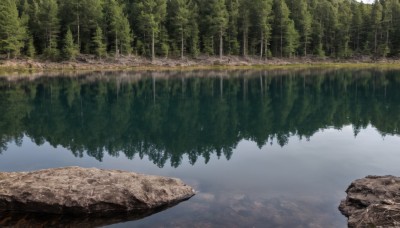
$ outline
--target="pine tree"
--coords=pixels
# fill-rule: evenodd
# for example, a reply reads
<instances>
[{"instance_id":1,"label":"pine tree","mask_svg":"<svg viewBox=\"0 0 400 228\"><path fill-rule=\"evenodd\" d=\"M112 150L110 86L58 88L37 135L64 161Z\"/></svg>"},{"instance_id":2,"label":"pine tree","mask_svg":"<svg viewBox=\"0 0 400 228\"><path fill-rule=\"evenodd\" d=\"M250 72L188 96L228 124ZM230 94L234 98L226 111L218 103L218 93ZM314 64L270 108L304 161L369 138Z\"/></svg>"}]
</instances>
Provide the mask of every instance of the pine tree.
<instances>
[{"instance_id":1,"label":"pine tree","mask_svg":"<svg viewBox=\"0 0 400 228\"><path fill-rule=\"evenodd\" d=\"M256 26L258 27L260 38L259 42L260 44L260 58L262 58L265 51L265 55L267 53L267 49L269 41L270 33L271 33L270 16L271 12L272 4L269 0L254 0L253 5L254 8L253 11L255 13L256 19Z\"/></svg>"},{"instance_id":2,"label":"pine tree","mask_svg":"<svg viewBox=\"0 0 400 228\"><path fill-rule=\"evenodd\" d=\"M354 1L351 5L352 17L352 34L351 39L353 43L353 50L357 52L361 51L360 50L360 44L362 29L362 25L363 21L361 8L360 5L362 5L355 2Z\"/></svg>"},{"instance_id":3,"label":"pine tree","mask_svg":"<svg viewBox=\"0 0 400 228\"><path fill-rule=\"evenodd\" d=\"M113 49L116 57L121 53L126 54L130 54L131 50L132 34L130 28L129 22L123 11L123 5L119 4L116 0L107 0L105 5L104 14L105 20L108 33L108 38L109 50Z\"/></svg>"},{"instance_id":4,"label":"pine tree","mask_svg":"<svg viewBox=\"0 0 400 228\"><path fill-rule=\"evenodd\" d=\"M23 46L23 42L25 33L25 29L21 26L21 22L18 14L17 7L14 0L1 0L0 3L0 52L6 53L8 58L12 56L16 56L20 54L20 51Z\"/></svg>"},{"instance_id":5,"label":"pine tree","mask_svg":"<svg viewBox=\"0 0 400 228\"><path fill-rule=\"evenodd\" d=\"M190 18L188 26L189 26L189 30L190 36L189 43L191 55L194 57L198 56L200 52L199 41L199 33L198 16L199 12L198 10L198 6L195 2L191 2L189 9L190 11Z\"/></svg>"},{"instance_id":6,"label":"pine tree","mask_svg":"<svg viewBox=\"0 0 400 228\"><path fill-rule=\"evenodd\" d=\"M213 0L210 7L211 11L210 15L207 15L211 25L211 29L214 34L218 34L219 38L219 55L221 59L223 56L223 39L228 23L228 14L225 3L225 0Z\"/></svg>"},{"instance_id":7,"label":"pine tree","mask_svg":"<svg viewBox=\"0 0 400 228\"><path fill-rule=\"evenodd\" d=\"M345 57L350 57L351 55L351 49L349 44L350 42L351 36L352 16L351 7L350 3L346 2L341 2L343 3L339 3L338 12L338 18L339 16L337 34L338 34L337 41L338 57L342 58Z\"/></svg>"},{"instance_id":8,"label":"pine tree","mask_svg":"<svg viewBox=\"0 0 400 228\"><path fill-rule=\"evenodd\" d=\"M63 0L59 1L60 5L60 19L62 22L62 26L66 28L70 27L73 34L75 38L78 48L78 53L82 52L87 53L91 52L91 46L92 32L95 31L98 25L102 25L103 21L103 10L104 0Z\"/></svg>"},{"instance_id":9,"label":"pine tree","mask_svg":"<svg viewBox=\"0 0 400 228\"><path fill-rule=\"evenodd\" d=\"M242 54L245 58L247 56L248 44L249 29L251 24L250 23L250 11L253 9L250 9L249 5L247 0L240 0L239 4L240 18L240 22L239 24L242 35Z\"/></svg>"},{"instance_id":10,"label":"pine tree","mask_svg":"<svg viewBox=\"0 0 400 228\"><path fill-rule=\"evenodd\" d=\"M319 0L315 2L315 6L312 11L313 19L313 29L314 52L319 56L325 56L325 54L332 55L330 56L336 55L336 46L338 26L338 22L337 9L331 1L325 0Z\"/></svg>"},{"instance_id":11,"label":"pine tree","mask_svg":"<svg viewBox=\"0 0 400 228\"><path fill-rule=\"evenodd\" d=\"M101 58L106 56L107 52L106 51L106 45L104 44L103 37L103 33L102 29L98 26L97 26L96 30L92 38L92 42L94 53L97 57L101 59Z\"/></svg>"},{"instance_id":12,"label":"pine tree","mask_svg":"<svg viewBox=\"0 0 400 228\"><path fill-rule=\"evenodd\" d=\"M170 4L171 20L171 22L172 28L175 34L174 36L179 42L181 59L184 59L185 41L189 36L189 32L190 26L189 28L190 16L190 10L189 8L191 4L191 0L172 0Z\"/></svg>"},{"instance_id":13,"label":"pine tree","mask_svg":"<svg viewBox=\"0 0 400 228\"><path fill-rule=\"evenodd\" d=\"M40 33L41 37L40 41L44 43L45 46L43 52L45 56L51 59L55 59L58 58L59 52L57 48L59 32L60 25L59 27L58 6L56 0L42 0L39 5L38 22L38 26L40 29Z\"/></svg>"},{"instance_id":14,"label":"pine tree","mask_svg":"<svg viewBox=\"0 0 400 228\"><path fill-rule=\"evenodd\" d=\"M74 60L77 54L77 48L75 44L74 43L73 36L71 31L70 28L68 28L64 38L63 47L63 55L66 60Z\"/></svg>"},{"instance_id":15,"label":"pine tree","mask_svg":"<svg viewBox=\"0 0 400 228\"><path fill-rule=\"evenodd\" d=\"M383 8L379 1L378 0L374 0L376 1L374 2L371 14L371 23L373 31L372 36L373 36L374 52L375 55L378 55L378 50L379 40L378 33L379 33L381 28L382 14Z\"/></svg>"},{"instance_id":16,"label":"pine tree","mask_svg":"<svg viewBox=\"0 0 400 228\"><path fill-rule=\"evenodd\" d=\"M293 55L298 44L298 40L299 36L294 26L294 22L289 18L290 12L288 7L284 0L274 0L274 14L275 12L274 25L275 25L274 30L276 37L274 42L275 50L275 55L279 54L280 57L286 56L290 57Z\"/></svg>"},{"instance_id":17,"label":"pine tree","mask_svg":"<svg viewBox=\"0 0 400 228\"><path fill-rule=\"evenodd\" d=\"M380 54L385 57L391 52L391 48L392 44L391 39L392 35L394 35L394 31L396 30L396 26L394 26L395 22L396 10L398 13L400 6L400 2L397 0L387 0L384 2L383 9L383 21L382 21L384 29L384 39L383 43L380 47Z\"/></svg>"},{"instance_id":18,"label":"pine tree","mask_svg":"<svg viewBox=\"0 0 400 228\"><path fill-rule=\"evenodd\" d=\"M286 56L291 57L295 54L299 44L299 35L296 29L295 28L294 22L293 20L289 20L286 30L286 35L284 48L284 52Z\"/></svg>"},{"instance_id":19,"label":"pine tree","mask_svg":"<svg viewBox=\"0 0 400 228\"><path fill-rule=\"evenodd\" d=\"M391 31L390 34L388 38L391 46L390 51L391 49L391 55L397 56L400 55L400 26L398 26L398 24L400 20L400 1L396 0L391 0L391 5L393 19L392 17Z\"/></svg>"},{"instance_id":20,"label":"pine tree","mask_svg":"<svg viewBox=\"0 0 400 228\"><path fill-rule=\"evenodd\" d=\"M28 40L26 47L26 55L30 58L34 58L36 54L36 50L34 45L34 41L32 37L31 36Z\"/></svg>"},{"instance_id":21,"label":"pine tree","mask_svg":"<svg viewBox=\"0 0 400 228\"><path fill-rule=\"evenodd\" d=\"M228 48L227 52L232 55L238 55L240 52L240 45L238 39L238 30L239 10L239 0L227 0L227 8L229 17L228 24L227 35L226 39L227 39Z\"/></svg>"},{"instance_id":22,"label":"pine tree","mask_svg":"<svg viewBox=\"0 0 400 228\"><path fill-rule=\"evenodd\" d=\"M119 32L120 38L120 47L121 53L127 55L131 54L132 50L132 44L134 37L134 36L130 27L129 21L127 17L125 16L123 16L120 22L120 34Z\"/></svg>"},{"instance_id":23,"label":"pine tree","mask_svg":"<svg viewBox=\"0 0 400 228\"><path fill-rule=\"evenodd\" d=\"M33 58L36 52L34 47L32 35L31 36L29 27L30 15L30 11L31 7L28 1L27 0L19 2L19 8L18 6L20 13L20 23L21 25L24 29L24 34L23 36L24 38L23 43L24 41L23 54L28 57Z\"/></svg>"},{"instance_id":24,"label":"pine tree","mask_svg":"<svg viewBox=\"0 0 400 228\"><path fill-rule=\"evenodd\" d=\"M311 13L309 9L310 6L307 4L307 0L291 0L292 12L292 18L295 24L295 29L299 32L301 45L301 50L304 56L307 56L308 52L308 48L311 41L312 21L312 17Z\"/></svg>"},{"instance_id":25,"label":"pine tree","mask_svg":"<svg viewBox=\"0 0 400 228\"><path fill-rule=\"evenodd\" d=\"M170 48L169 41L170 41L169 37L168 32L165 26L162 26L160 30L159 35L157 40L158 52L155 53L162 56L163 56L166 58L168 58L170 52Z\"/></svg>"},{"instance_id":26,"label":"pine tree","mask_svg":"<svg viewBox=\"0 0 400 228\"><path fill-rule=\"evenodd\" d=\"M135 3L135 8L137 17L138 25L141 31L145 34L151 36L151 57L153 61L155 58L155 49L156 37L160 31L160 27L161 23L165 21L166 15L166 0L137 0Z\"/></svg>"}]
</instances>

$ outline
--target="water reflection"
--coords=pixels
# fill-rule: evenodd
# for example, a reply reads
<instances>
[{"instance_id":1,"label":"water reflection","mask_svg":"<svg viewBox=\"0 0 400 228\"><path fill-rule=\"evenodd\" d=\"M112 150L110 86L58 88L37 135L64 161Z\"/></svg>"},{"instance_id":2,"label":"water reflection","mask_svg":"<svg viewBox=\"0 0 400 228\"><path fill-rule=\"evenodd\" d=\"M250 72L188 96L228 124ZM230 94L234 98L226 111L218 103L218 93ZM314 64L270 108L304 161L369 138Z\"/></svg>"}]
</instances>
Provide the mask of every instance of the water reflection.
<instances>
[{"instance_id":1,"label":"water reflection","mask_svg":"<svg viewBox=\"0 0 400 228\"><path fill-rule=\"evenodd\" d=\"M127 213L125 214L123 213L107 215L89 216L65 215L30 213L21 213L6 211L0 211L0 226L3 227L24 228L29 227L74 227L83 227L87 228L96 227L102 227L113 224L137 220L142 219L153 214L161 211L168 208L166 208L151 211L147 211L142 213Z\"/></svg>"},{"instance_id":2,"label":"water reflection","mask_svg":"<svg viewBox=\"0 0 400 228\"><path fill-rule=\"evenodd\" d=\"M262 71L236 72L183 72L165 73L157 73L105 75L101 74L88 76L55 78L47 77L30 80L11 81L5 80L0 81L0 152L7 150L8 143L14 141L19 146L25 134L39 146L47 142L54 147L59 146L69 149L77 158L86 154L101 161L106 153L112 156L119 156L121 152L131 159L135 157L142 158L146 156L157 166L162 167L168 162L174 167L178 167L182 162L183 157L188 156L190 164L195 164L200 156L208 163L213 154L230 159L234 150L242 139L255 141L259 147L269 144L287 145L291 136L307 140L317 131L331 127L339 129L347 125L353 125L355 136L370 124L377 128L382 136L399 133L400 109L399 101L400 97L400 79L398 72L362 71L336 70L322 73L317 71L297 72L266 72ZM205 74L209 75L201 77L191 77Z\"/></svg>"}]
</instances>

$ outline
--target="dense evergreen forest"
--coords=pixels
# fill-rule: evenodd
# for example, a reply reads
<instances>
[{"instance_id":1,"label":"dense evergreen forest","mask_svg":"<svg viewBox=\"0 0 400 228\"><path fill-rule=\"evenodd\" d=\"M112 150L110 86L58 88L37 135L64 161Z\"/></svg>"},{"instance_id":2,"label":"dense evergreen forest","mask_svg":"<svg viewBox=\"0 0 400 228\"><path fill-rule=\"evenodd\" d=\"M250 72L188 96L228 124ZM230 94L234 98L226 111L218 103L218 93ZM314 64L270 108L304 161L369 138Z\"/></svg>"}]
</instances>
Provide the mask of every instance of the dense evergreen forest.
<instances>
[{"instance_id":1,"label":"dense evergreen forest","mask_svg":"<svg viewBox=\"0 0 400 228\"><path fill-rule=\"evenodd\" d=\"M91 54L101 58L108 56L137 55L148 57L195 57L201 54L222 56L229 55L256 56L260 58L277 57L326 56L337 58L346 58L364 55L376 57L398 56L400 52L400 0L377 0L372 4L367 4L353 0L67 0L0 0L0 54L5 58L24 56L32 58L37 57L54 60L73 59L79 54Z\"/></svg>"}]
</instances>

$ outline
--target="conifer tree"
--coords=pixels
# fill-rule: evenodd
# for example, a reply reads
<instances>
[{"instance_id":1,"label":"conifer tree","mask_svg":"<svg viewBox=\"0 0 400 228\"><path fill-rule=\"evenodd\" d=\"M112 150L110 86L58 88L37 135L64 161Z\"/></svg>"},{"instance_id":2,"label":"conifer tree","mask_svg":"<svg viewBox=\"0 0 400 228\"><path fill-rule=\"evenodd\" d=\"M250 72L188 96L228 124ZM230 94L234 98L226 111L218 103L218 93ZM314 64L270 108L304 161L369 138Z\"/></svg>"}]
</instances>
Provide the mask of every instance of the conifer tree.
<instances>
[{"instance_id":1,"label":"conifer tree","mask_svg":"<svg viewBox=\"0 0 400 228\"><path fill-rule=\"evenodd\" d=\"M351 36L352 16L351 7L350 3L346 2L340 2L338 8L338 14L337 14L340 20L338 20L338 29L337 33L338 35L336 40L337 40L338 57L350 57L351 55L351 49L349 44L350 42Z\"/></svg>"},{"instance_id":2,"label":"conifer tree","mask_svg":"<svg viewBox=\"0 0 400 228\"><path fill-rule=\"evenodd\" d=\"M70 60L74 60L77 54L77 48L75 44L74 43L73 36L71 31L70 28L68 28L64 38L63 47L63 55L65 59Z\"/></svg>"},{"instance_id":3,"label":"conifer tree","mask_svg":"<svg viewBox=\"0 0 400 228\"><path fill-rule=\"evenodd\" d=\"M80 52L89 53L91 50L91 44L92 34L96 29L97 25L102 25L103 21L103 10L104 0L63 0L59 1L60 5L60 20L64 28L70 27L73 34L75 38L78 48L79 54Z\"/></svg>"},{"instance_id":4,"label":"conifer tree","mask_svg":"<svg viewBox=\"0 0 400 228\"><path fill-rule=\"evenodd\" d=\"M352 47L354 51L359 52L360 50L360 44L362 29L362 25L363 21L361 8L359 3L353 2L351 3L352 19L352 23L351 21L352 27L352 34L351 39L353 44Z\"/></svg>"},{"instance_id":5,"label":"conifer tree","mask_svg":"<svg viewBox=\"0 0 400 228\"><path fill-rule=\"evenodd\" d=\"M305 57L308 53L308 48L311 41L312 21L312 16L310 11L310 7L306 0L292 0L290 1L291 5L291 8L292 18L295 24L295 27L298 32L300 36L301 47L301 51Z\"/></svg>"},{"instance_id":6,"label":"conifer tree","mask_svg":"<svg viewBox=\"0 0 400 228\"><path fill-rule=\"evenodd\" d=\"M123 11L123 6L115 0L106 0L105 7L104 11L105 11L104 15L108 34L108 38L109 50L114 50L115 56L118 56L120 53L125 54L130 54L131 50L132 35L129 24L128 19L125 15Z\"/></svg>"},{"instance_id":7,"label":"conifer tree","mask_svg":"<svg viewBox=\"0 0 400 228\"><path fill-rule=\"evenodd\" d=\"M36 54L36 50L34 45L34 41L32 37L29 37L26 47L26 55L30 58L34 58Z\"/></svg>"},{"instance_id":8,"label":"conifer tree","mask_svg":"<svg viewBox=\"0 0 400 228\"><path fill-rule=\"evenodd\" d=\"M180 51L181 59L184 59L185 41L189 36L189 32L190 26L189 28L190 16L190 10L189 8L191 4L191 0L172 0L170 4L171 6L171 22L173 30L175 33L175 39L180 41Z\"/></svg>"},{"instance_id":9,"label":"conifer tree","mask_svg":"<svg viewBox=\"0 0 400 228\"><path fill-rule=\"evenodd\" d=\"M211 10L210 15L207 15L210 22L211 28L210 28L214 34L218 34L219 40L219 55L221 59L223 56L223 38L225 34L228 23L228 14L225 3L225 0L212 0L211 3L210 8Z\"/></svg>"},{"instance_id":10,"label":"conifer tree","mask_svg":"<svg viewBox=\"0 0 400 228\"><path fill-rule=\"evenodd\" d=\"M391 5L392 13L393 19L392 17L391 31L388 37L390 48L391 54L392 56L396 56L400 55L400 28L399 24L400 18L400 1L392 0L391 1Z\"/></svg>"},{"instance_id":11,"label":"conifer tree","mask_svg":"<svg viewBox=\"0 0 400 228\"><path fill-rule=\"evenodd\" d=\"M288 23L286 30L286 36L285 43L284 52L287 57L293 57L294 53L295 54L299 44L299 35L296 29L295 28L293 20L289 20Z\"/></svg>"},{"instance_id":12,"label":"conifer tree","mask_svg":"<svg viewBox=\"0 0 400 228\"><path fill-rule=\"evenodd\" d=\"M227 7L229 18L228 22L227 37L226 37L228 48L227 52L232 55L238 55L240 52L240 45L238 39L238 30L239 10L239 0L227 0Z\"/></svg>"},{"instance_id":13,"label":"conifer tree","mask_svg":"<svg viewBox=\"0 0 400 228\"><path fill-rule=\"evenodd\" d=\"M294 26L294 22L289 18L290 12L288 6L284 0L274 0L274 14L275 12L274 25L275 25L274 30L275 34L276 34L274 43L275 49L275 54L281 57L287 56L290 57L293 55L298 44L298 34Z\"/></svg>"},{"instance_id":14,"label":"conifer tree","mask_svg":"<svg viewBox=\"0 0 400 228\"><path fill-rule=\"evenodd\" d=\"M102 29L98 26L97 26L96 30L92 38L92 42L94 53L97 57L101 59L101 58L106 56L107 52L106 51L106 46L103 40L103 33Z\"/></svg>"},{"instance_id":15,"label":"conifer tree","mask_svg":"<svg viewBox=\"0 0 400 228\"><path fill-rule=\"evenodd\" d=\"M391 37L395 35L396 27L400 27L398 26L394 26L398 23L395 23L400 19L398 14L400 10L400 2L397 0L385 0L383 6L383 18L382 23L384 31L384 40L380 46L380 54L385 57L391 52L391 48L393 48L393 44L391 41Z\"/></svg>"},{"instance_id":16,"label":"conifer tree","mask_svg":"<svg viewBox=\"0 0 400 228\"><path fill-rule=\"evenodd\" d=\"M194 57L198 56L200 52L199 41L199 33L198 14L199 14L197 2L196 4L194 1L192 1L189 8L190 12L190 17L188 27L189 25L189 30L190 36L189 43L191 55Z\"/></svg>"},{"instance_id":17,"label":"conifer tree","mask_svg":"<svg viewBox=\"0 0 400 228\"><path fill-rule=\"evenodd\" d=\"M250 25L250 11L253 9L250 9L249 5L247 0L240 0L239 4L240 18L239 22L240 21L239 25L242 35L242 54L245 58L247 56L248 44L248 38Z\"/></svg>"},{"instance_id":18,"label":"conifer tree","mask_svg":"<svg viewBox=\"0 0 400 228\"><path fill-rule=\"evenodd\" d=\"M155 58L155 49L156 37L160 31L161 23L165 21L166 15L166 4L167 4L166 0L137 0L135 3L135 8L137 17L138 25L141 31L151 37L151 57L153 61Z\"/></svg>"},{"instance_id":19,"label":"conifer tree","mask_svg":"<svg viewBox=\"0 0 400 228\"><path fill-rule=\"evenodd\" d=\"M258 27L260 38L260 49L259 54L260 52L260 58L262 58L265 51L265 55L267 52L268 44L271 31L270 18L272 3L270 0L254 0L253 5L254 9L253 10L256 16L256 26Z\"/></svg>"},{"instance_id":20,"label":"conifer tree","mask_svg":"<svg viewBox=\"0 0 400 228\"><path fill-rule=\"evenodd\" d=\"M371 23L373 31L373 40L374 54L377 55L378 55L378 50L379 40L378 33L379 33L381 28L382 14L383 7L382 6L378 0L375 0L375 1L372 8L371 17Z\"/></svg>"},{"instance_id":21,"label":"conifer tree","mask_svg":"<svg viewBox=\"0 0 400 228\"><path fill-rule=\"evenodd\" d=\"M56 0L43 0L39 2L38 25L40 29L40 33L41 37L40 41L44 43L44 48L43 52L47 58L55 59L58 58L59 52L57 48L59 34L59 30L60 26L59 27L58 6Z\"/></svg>"},{"instance_id":22,"label":"conifer tree","mask_svg":"<svg viewBox=\"0 0 400 228\"><path fill-rule=\"evenodd\" d=\"M6 53L8 58L19 55L22 47L23 47L23 42L25 33L25 29L21 26L21 22L18 14L17 7L14 0L1 0L0 3L0 52Z\"/></svg>"}]
</instances>

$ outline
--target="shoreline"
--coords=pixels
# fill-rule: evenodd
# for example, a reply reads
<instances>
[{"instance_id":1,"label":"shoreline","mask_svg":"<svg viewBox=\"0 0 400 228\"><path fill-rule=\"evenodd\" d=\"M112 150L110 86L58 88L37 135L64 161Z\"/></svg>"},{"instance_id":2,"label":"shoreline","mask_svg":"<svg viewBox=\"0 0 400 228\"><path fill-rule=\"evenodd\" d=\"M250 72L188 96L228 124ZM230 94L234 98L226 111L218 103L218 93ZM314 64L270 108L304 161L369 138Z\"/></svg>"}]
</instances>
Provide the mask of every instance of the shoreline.
<instances>
[{"instance_id":1,"label":"shoreline","mask_svg":"<svg viewBox=\"0 0 400 228\"><path fill-rule=\"evenodd\" d=\"M256 58L248 58L233 56L226 56L221 59L217 57L204 57L193 59L171 59L159 58L154 61L146 58L138 57L132 57L110 58L99 60L92 58L79 58L74 61L55 62L26 59L13 59L0 61L0 74L7 73L27 73L50 72L77 71L85 72L104 71L158 71L183 70L187 71L194 70L249 70L253 69L258 70L295 69L330 68L351 68L364 69L369 68L392 69L400 69L400 59L384 59L374 60L370 58L349 59L309 58L294 58L290 59L278 58L263 60Z\"/></svg>"}]
</instances>

